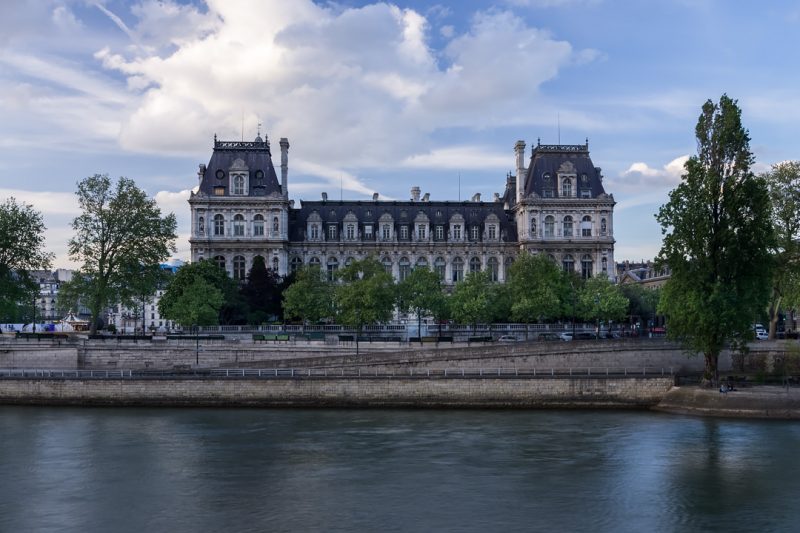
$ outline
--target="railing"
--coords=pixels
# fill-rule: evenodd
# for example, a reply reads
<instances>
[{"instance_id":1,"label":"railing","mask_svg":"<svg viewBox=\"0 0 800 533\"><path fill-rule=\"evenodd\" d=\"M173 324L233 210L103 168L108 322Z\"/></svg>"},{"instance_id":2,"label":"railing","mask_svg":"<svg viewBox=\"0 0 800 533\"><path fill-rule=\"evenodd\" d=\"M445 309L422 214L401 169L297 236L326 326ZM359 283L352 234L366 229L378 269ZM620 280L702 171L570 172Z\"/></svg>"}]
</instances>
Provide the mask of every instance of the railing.
<instances>
[{"instance_id":1,"label":"railing","mask_svg":"<svg viewBox=\"0 0 800 533\"><path fill-rule=\"evenodd\" d=\"M578 367L556 368L446 368L387 370L360 368L294 368L248 369L244 368L161 371L143 370L98 370L0 369L0 379L162 379L166 378L185 379L224 379L249 378L272 379L329 378L380 378L384 379L399 378L413 378L417 379L440 378L523 378L580 377L601 378L673 376L675 370L671 367Z\"/></svg>"}]
</instances>

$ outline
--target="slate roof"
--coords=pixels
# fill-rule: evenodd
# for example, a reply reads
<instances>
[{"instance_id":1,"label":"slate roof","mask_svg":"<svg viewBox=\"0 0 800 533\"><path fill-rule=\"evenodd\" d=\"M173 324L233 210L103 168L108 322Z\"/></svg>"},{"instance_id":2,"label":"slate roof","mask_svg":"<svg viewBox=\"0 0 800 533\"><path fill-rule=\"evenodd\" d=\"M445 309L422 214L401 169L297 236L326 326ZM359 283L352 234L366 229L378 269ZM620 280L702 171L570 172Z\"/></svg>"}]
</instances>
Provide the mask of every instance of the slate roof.
<instances>
[{"instance_id":1,"label":"slate roof","mask_svg":"<svg viewBox=\"0 0 800 533\"><path fill-rule=\"evenodd\" d=\"M228 141L218 141L215 136L213 153L206 169L200 188L200 192L209 196L213 195L215 186L225 186L225 197L230 194L229 170L236 159L241 159L248 168L250 178L248 192L248 196L266 196L276 192L281 194L281 187L272 162L269 141L257 137L255 141L250 142Z\"/></svg>"},{"instance_id":2,"label":"slate roof","mask_svg":"<svg viewBox=\"0 0 800 533\"><path fill-rule=\"evenodd\" d=\"M447 225L451 217L458 213L463 217L466 228L477 225L483 229L485 218L494 213L499 221L500 237L506 242L516 242L517 238L516 224L512 214L504 210L502 202L409 201L342 201L319 201L301 201L301 209L291 209L290 214L290 240L302 240L309 216L316 210L324 224L335 223L341 224L348 213L352 212L358 220L359 224L372 223L377 225L382 215L386 212L392 216L395 227L403 223L412 224L420 211L427 215L431 229L436 225Z\"/></svg>"},{"instance_id":3,"label":"slate roof","mask_svg":"<svg viewBox=\"0 0 800 533\"><path fill-rule=\"evenodd\" d=\"M552 197L557 198L560 188L557 182L557 174L561 166L566 163L572 164L578 177L577 182L577 197L581 198L581 189L589 189L591 198L596 198L605 192L602 184L600 168L595 167L591 160L587 143L583 145L547 145L537 144L533 150L525 181L524 192L526 196L534 193L541 197L545 196L544 191L549 183L553 193ZM550 175L549 182L544 176ZM586 175L586 182L581 178Z\"/></svg>"}]
</instances>

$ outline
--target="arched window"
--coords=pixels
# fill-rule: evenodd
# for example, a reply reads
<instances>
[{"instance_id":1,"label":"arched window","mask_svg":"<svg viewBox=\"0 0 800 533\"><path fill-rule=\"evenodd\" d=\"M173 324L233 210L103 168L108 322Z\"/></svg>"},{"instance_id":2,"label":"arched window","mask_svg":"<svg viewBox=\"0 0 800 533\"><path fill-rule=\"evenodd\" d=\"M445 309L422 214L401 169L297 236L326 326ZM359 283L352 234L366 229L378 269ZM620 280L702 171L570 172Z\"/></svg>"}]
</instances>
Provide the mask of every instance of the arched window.
<instances>
[{"instance_id":1,"label":"arched window","mask_svg":"<svg viewBox=\"0 0 800 533\"><path fill-rule=\"evenodd\" d=\"M204 219L205 218L201 216L198 220L198 234L202 236L205 232Z\"/></svg>"},{"instance_id":2,"label":"arched window","mask_svg":"<svg viewBox=\"0 0 800 533\"><path fill-rule=\"evenodd\" d=\"M470 273L474 273L482 271L481 270L481 261L479 257L474 256L470 259L469 263L469 267Z\"/></svg>"},{"instance_id":3,"label":"arched window","mask_svg":"<svg viewBox=\"0 0 800 533\"><path fill-rule=\"evenodd\" d=\"M224 216L221 214L216 214L214 217L214 236L224 236Z\"/></svg>"},{"instance_id":4,"label":"arched window","mask_svg":"<svg viewBox=\"0 0 800 533\"><path fill-rule=\"evenodd\" d=\"M582 218L581 225L581 237L592 237L592 220L590 216L587 215Z\"/></svg>"},{"instance_id":5,"label":"arched window","mask_svg":"<svg viewBox=\"0 0 800 533\"><path fill-rule=\"evenodd\" d=\"M290 261L290 271L293 273L298 271L302 266L303 262L302 258L298 257L299 256L294 256Z\"/></svg>"},{"instance_id":6,"label":"arched window","mask_svg":"<svg viewBox=\"0 0 800 533\"><path fill-rule=\"evenodd\" d=\"M563 257L562 262L562 267L565 272L574 272L574 259L572 255L568 254Z\"/></svg>"},{"instance_id":7,"label":"arched window","mask_svg":"<svg viewBox=\"0 0 800 533\"><path fill-rule=\"evenodd\" d=\"M224 256L218 255L213 258L214 263L222 269L225 270L226 268L226 260Z\"/></svg>"},{"instance_id":8,"label":"arched window","mask_svg":"<svg viewBox=\"0 0 800 533\"><path fill-rule=\"evenodd\" d=\"M386 272L391 275L392 274L392 270L393 264L391 258L387 256L384 256L382 260L382 264Z\"/></svg>"},{"instance_id":9,"label":"arched window","mask_svg":"<svg viewBox=\"0 0 800 533\"><path fill-rule=\"evenodd\" d=\"M440 281L444 281L445 277L446 267L446 263L443 257L437 257L434 261L434 271L439 275Z\"/></svg>"},{"instance_id":10,"label":"arched window","mask_svg":"<svg viewBox=\"0 0 800 533\"><path fill-rule=\"evenodd\" d=\"M238 236L239 237L244 236L244 216L240 214L234 215L233 226L233 232L234 236Z\"/></svg>"},{"instance_id":11,"label":"arched window","mask_svg":"<svg viewBox=\"0 0 800 533\"><path fill-rule=\"evenodd\" d=\"M455 283L462 281L464 277L464 261L459 257L455 257L452 262L452 281Z\"/></svg>"},{"instance_id":12,"label":"arched window","mask_svg":"<svg viewBox=\"0 0 800 533\"><path fill-rule=\"evenodd\" d=\"M565 216L563 220L563 236L571 238L573 235L573 220L571 216Z\"/></svg>"},{"instance_id":13,"label":"arched window","mask_svg":"<svg viewBox=\"0 0 800 533\"><path fill-rule=\"evenodd\" d=\"M273 216L273 224L272 228L273 236L275 237L279 236L280 228L280 226L279 217L275 216L274 218Z\"/></svg>"},{"instance_id":14,"label":"arched window","mask_svg":"<svg viewBox=\"0 0 800 533\"><path fill-rule=\"evenodd\" d=\"M554 237L554 230L555 220L552 215L548 215L544 221L544 238L550 238Z\"/></svg>"},{"instance_id":15,"label":"arched window","mask_svg":"<svg viewBox=\"0 0 800 533\"><path fill-rule=\"evenodd\" d=\"M233 194L238 195L243 195L245 192L245 180L244 176L237 175L233 177Z\"/></svg>"},{"instance_id":16,"label":"arched window","mask_svg":"<svg viewBox=\"0 0 800 533\"><path fill-rule=\"evenodd\" d=\"M399 262L399 281L404 281L408 276L411 270L410 265L410 260L406 257L402 257Z\"/></svg>"},{"instance_id":17,"label":"arched window","mask_svg":"<svg viewBox=\"0 0 800 533\"><path fill-rule=\"evenodd\" d=\"M312 257L309 262L309 265L319 267L321 264L321 262L319 258L317 257Z\"/></svg>"},{"instance_id":18,"label":"arched window","mask_svg":"<svg viewBox=\"0 0 800 533\"><path fill-rule=\"evenodd\" d=\"M328 280L332 282L335 278L336 273L338 269L338 260L334 257L328 257L327 264Z\"/></svg>"},{"instance_id":19,"label":"arched window","mask_svg":"<svg viewBox=\"0 0 800 533\"><path fill-rule=\"evenodd\" d=\"M602 218L600 224L600 231L601 235L606 235L607 231L607 223L605 218Z\"/></svg>"},{"instance_id":20,"label":"arched window","mask_svg":"<svg viewBox=\"0 0 800 533\"><path fill-rule=\"evenodd\" d=\"M272 269L275 274L278 274L279 270L279 258L275 255L272 260Z\"/></svg>"},{"instance_id":21,"label":"arched window","mask_svg":"<svg viewBox=\"0 0 800 533\"><path fill-rule=\"evenodd\" d=\"M496 282L499 280L499 264L497 258L493 257L490 257L487 262L488 269L490 273L490 277L491 281Z\"/></svg>"},{"instance_id":22,"label":"arched window","mask_svg":"<svg viewBox=\"0 0 800 533\"><path fill-rule=\"evenodd\" d=\"M428 267L428 262L426 258L424 257L419 257L416 263L415 268L420 268L427 269Z\"/></svg>"},{"instance_id":23,"label":"arched window","mask_svg":"<svg viewBox=\"0 0 800 533\"><path fill-rule=\"evenodd\" d=\"M535 218L531 218L530 223L530 236L532 237L536 237L537 231L537 225L536 220Z\"/></svg>"},{"instance_id":24,"label":"arched window","mask_svg":"<svg viewBox=\"0 0 800 533\"><path fill-rule=\"evenodd\" d=\"M591 278L593 274L593 263L592 259L590 255L586 254L587 255L583 255L581 262L582 270L582 278L587 279Z\"/></svg>"},{"instance_id":25,"label":"arched window","mask_svg":"<svg viewBox=\"0 0 800 533\"><path fill-rule=\"evenodd\" d=\"M260 214L255 214L253 221L253 236L264 236L264 217Z\"/></svg>"},{"instance_id":26,"label":"arched window","mask_svg":"<svg viewBox=\"0 0 800 533\"><path fill-rule=\"evenodd\" d=\"M564 178L562 181L562 192L561 196L564 197L572 197L572 183L570 178Z\"/></svg>"},{"instance_id":27,"label":"arched window","mask_svg":"<svg viewBox=\"0 0 800 533\"><path fill-rule=\"evenodd\" d=\"M246 264L244 256L235 256L233 259L233 278L236 280L244 280L246 273Z\"/></svg>"}]
</instances>

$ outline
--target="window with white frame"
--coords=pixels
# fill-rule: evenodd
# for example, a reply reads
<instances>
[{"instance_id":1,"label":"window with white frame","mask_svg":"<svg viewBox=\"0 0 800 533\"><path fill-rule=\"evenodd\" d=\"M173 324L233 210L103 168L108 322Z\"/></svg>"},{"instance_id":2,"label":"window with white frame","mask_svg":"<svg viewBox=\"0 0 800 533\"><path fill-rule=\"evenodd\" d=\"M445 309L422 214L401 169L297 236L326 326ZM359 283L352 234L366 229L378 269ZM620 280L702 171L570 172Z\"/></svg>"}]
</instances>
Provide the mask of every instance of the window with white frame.
<instances>
[{"instance_id":1,"label":"window with white frame","mask_svg":"<svg viewBox=\"0 0 800 533\"><path fill-rule=\"evenodd\" d=\"M452 236L454 240L461 240L461 235L462 229L460 224L454 224L452 227Z\"/></svg>"},{"instance_id":2,"label":"window with white frame","mask_svg":"<svg viewBox=\"0 0 800 533\"><path fill-rule=\"evenodd\" d=\"M242 256L235 256L233 259L233 278L240 281L245 279L246 271L245 273L246 265L245 258Z\"/></svg>"},{"instance_id":3,"label":"window with white frame","mask_svg":"<svg viewBox=\"0 0 800 533\"><path fill-rule=\"evenodd\" d=\"M488 239L493 240L497 239L497 226L491 223L488 227L488 232L487 230L488 235Z\"/></svg>"},{"instance_id":4,"label":"window with white frame","mask_svg":"<svg viewBox=\"0 0 800 533\"><path fill-rule=\"evenodd\" d=\"M407 225L401 225L400 228L400 239L402 240L406 240L409 238L409 234L408 227Z\"/></svg>"},{"instance_id":5,"label":"window with white frame","mask_svg":"<svg viewBox=\"0 0 800 533\"><path fill-rule=\"evenodd\" d=\"M264 217L260 214L255 214L253 221L253 236L264 236Z\"/></svg>"},{"instance_id":6,"label":"window with white frame","mask_svg":"<svg viewBox=\"0 0 800 533\"><path fill-rule=\"evenodd\" d=\"M421 224L417 226L417 239L421 241L422 241L426 240L427 236L426 235L426 225L422 224Z\"/></svg>"},{"instance_id":7,"label":"window with white frame","mask_svg":"<svg viewBox=\"0 0 800 533\"><path fill-rule=\"evenodd\" d=\"M391 239L391 225L389 224L383 224L382 227L382 240L387 241Z\"/></svg>"},{"instance_id":8,"label":"window with white frame","mask_svg":"<svg viewBox=\"0 0 800 533\"><path fill-rule=\"evenodd\" d=\"M444 240L444 226L442 225L437 225L435 228L435 239L439 241Z\"/></svg>"},{"instance_id":9,"label":"window with white frame","mask_svg":"<svg viewBox=\"0 0 800 533\"><path fill-rule=\"evenodd\" d=\"M581 237L592 237L592 221L591 216L587 215L582 218L581 225Z\"/></svg>"},{"instance_id":10,"label":"window with white frame","mask_svg":"<svg viewBox=\"0 0 800 533\"><path fill-rule=\"evenodd\" d=\"M445 278L446 267L446 263L443 257L437 257L434 261L434 270L439 277L442 282Z\"/></svg>"},{"instance_id":11,"label":"window with white frame","mask_svg":"<svg viewBox=\"0 0 800 533\"><path fill-rule=\"evenodd\" d=\"M478 241L479 239L479 228L476 224L470 228L470 239L473 241Z\"/></svg>"},{"instance_id":12,"label":"window with white frame","mask_svg":"<svg viewBox=\"0 0 800 533\"><path fill-rule=\"evenodd\" d=\"M242 175L234 175L232 179L233 183L232 190L232 194L237 195L245 195L245 177Z\"/></svg>"},{"instance_id":13,"label":"window with white frame","mask_svg":"<svg viewBox=\"0 0 800 533\"><path fill-rule=\"evenodd\" d=\"M494 257L490 257L487 262L488 270L490 274L491 281L496 282L499 280L499 264L498 259Z\"/></svg>"},{"instance_id":14,"label":"window with white frame","mask_svg":"<svg viewBox=\"0 0 800 533\"><path fill-rule=\"evenodd\" d=\"M573 220L571 216L565 216L563 220L563 236L571 238L573 235Z\"/></svg>"},{"instance_id":15,"label":"window with white frame","mask_svg":"<svg viewBox=\"0 0 800 533\"><path fill-rule=\"evenodd\" d=\"M233 235L239 237L244 236L244 231L245 225L244 216L240 214L234 215L233 224Z\"/></svg>"},{"instance_id":16,"label":"window with white frame","mask_svg":"<svg viewBox=\"0 0 800 533\"><path fill-rule=\"evenodd\" d=\"M319 239L319 226L316 224L312 224L310 227L310 239L315 240Z\"/></svg>"},{"instance_id":17,"label":"window with white frame","mask_svg":"<svg viewBox=\"0 0 800 533\"><path fill-rule=\"evenodd\" d=\"M452 281L455 283L462 281L464 278L464 261L459 257L455 257L452 262Z\"/></svg>"},{"instance_id":18,"label":"window with white frame","mask_svg":"<svg viewBox=\"0 0 800 533\"><path fill-rule=\"evenodd\" d=\"M410 262L407 257L401 257L399 264L399 281L403 281L407 278L411 271Z\"/></svg>"},{"instance_id":19,"label":"window with white frame","mask_svg":"<svg viewBox=\"0 0 800 533\"><path fill-rule=\"evenodd\" d=\"M355 224L349 222L346 226L346 238L349 240L354 240L355 238Z\"/></svg>"},{"instance_id":20,"label":"window with white frame","mask_svg":"<svg viewBox=\"0 0 800 533\"><path fill-rule=\"evenodd\" d=\"M221 214L215 214L214 217L214 236L224 236L225 233L224 228L224 216Z\"/></svg>"},{"instance_id":21,"label":"window with white frame","mask_svg":"<svg viewBox=\"0 0 800 533\"><path fill-rule=\"evenodd\" d=\"M544 238L550 238L554 237L555 219L552 215L545 216L544 225Z\"/></svg>"},{"instance_id":22,"label":"window with white frame","mask_svg":"<svg viewBox=\"0 0 800 533\"><path fill-rule=\"evenodd\" d=\"M328 240L335 241L337 238L337 225L331 223L328 227Z\"/></svg>"},{"instance_id":23,"label":"window with white frame","mask_svg":"<svg viewBox=\"0 0 800 533\"><path fill-rule=\"evenodd\" d=\"M572 180L569 178L563 178L562 183L562 187L561 196L567 198L572 197Z\"/></svg>"},{"instance_id":24,"label":"window with white frame","mask_svg":"<svg viewBox=\"0 0 800 533\"><path fill-rule=\"evenodd\" d=\"M481 262L480 258L474 256L470 259L469 263L469 267L470 273L476 273L481 271Z\"/></svg>"},{"instance_id":25,"label":"window with white frame","mask_svg":"<svg viewBox=\"0 0 800 533\"><path fill-rule=\"evenodd\" d=\"M373 226L370 224L365 224L364 227L364 238L370 240L374 239L373 238Z\"/></svg>"}]
</instances>

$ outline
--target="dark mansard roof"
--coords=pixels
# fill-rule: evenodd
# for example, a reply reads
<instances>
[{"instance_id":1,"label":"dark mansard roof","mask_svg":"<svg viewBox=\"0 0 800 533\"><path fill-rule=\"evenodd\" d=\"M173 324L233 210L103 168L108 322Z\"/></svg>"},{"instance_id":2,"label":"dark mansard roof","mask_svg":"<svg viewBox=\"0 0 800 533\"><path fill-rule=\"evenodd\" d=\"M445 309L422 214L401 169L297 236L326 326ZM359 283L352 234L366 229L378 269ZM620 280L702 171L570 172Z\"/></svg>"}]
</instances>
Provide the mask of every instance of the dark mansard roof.
<instances>
[{"instance_id":1,"label":"dark mansard roof","mask_svg":"<svg viewBox=\"0 0 800 533\"><path fill-rule=\"evenodd\" d=\"M544 191L549 188L553 191L552 196L557 198L561 187L557 182L558 172L566 172L577 175L577 197L581 198L581 190L589 190L589 198L596 198L605 193L602 183L601 169L595 166L590 159L588 143L583 145L546 145L538 144L533 149L525 180L524 192L527 197L533 193L541 197L545 196Z\"/></svg>"},{"instance_id":2,"label":"dark mansard roof","mask_svg":"<svg viewBox=\"0 0 800 533\"><path fill-rule=\"evenodd\" d=\"M427 216L431 228L437 225L447 225L454 215L459 214L463 217L465 229L476 225L482 227L489 215L494 214L499 222L500 237L507 242L517 241L516 223L512 214L504 210L502 202L406 201L301 201L301 209L292 209L290 213L290 240L303 240L308 218L315 212L319 215L323 224L342 223L351 211L360 224L371 223L377 225L383 215L389 213L395 226L405 224L412 225L421 211Z\"/></svg>"},{"instance_id":3,"label":"dark mansard roof","mask_svg":"<svg viewBox=\"0 0 800 533\"><path fill-rule=\"evenodd\" d=\"M213 153L205 171L204 177L200 185L200 193L213 196L215 187L221 186L225 188L225 196L230 195L230 185L229 172L236 162L243 163L249 173L249 179L248 196L267 196L274 193L281 194L281 186L277 177L271 158L270 146L268 139L262 140L260 136L251 142L227 141L218 141L215 136Z\"/></svg>"}]
</instances>

